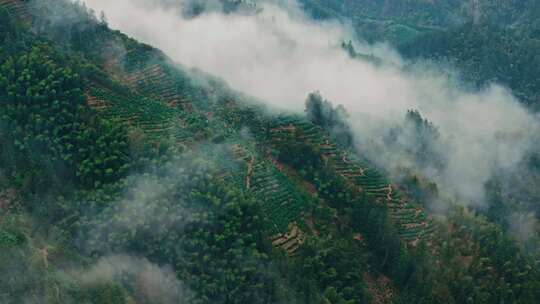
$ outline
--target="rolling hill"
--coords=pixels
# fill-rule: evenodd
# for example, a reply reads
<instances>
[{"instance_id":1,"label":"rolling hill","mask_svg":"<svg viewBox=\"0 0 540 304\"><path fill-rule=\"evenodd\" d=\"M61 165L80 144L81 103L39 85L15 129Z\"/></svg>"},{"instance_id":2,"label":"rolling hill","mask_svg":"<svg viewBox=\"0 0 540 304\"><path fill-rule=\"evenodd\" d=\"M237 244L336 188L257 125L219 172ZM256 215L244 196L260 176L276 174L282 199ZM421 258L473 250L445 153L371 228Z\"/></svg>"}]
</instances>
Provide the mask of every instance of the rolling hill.
<instances>
[{"instance_id":1,"label":"rolling hill","mask_svg":"<svg viewBox=\"0 0 540 304\"><path fill-rule=\"evenodd\" d=\"M257 100L234 90L220 79L174 62L160 51L111 29L82 4L59 0L46 3L0 0L0 217L0 303L464 303L533 303L539 298L540 275L538 254L525 251L499 227L466 208L453 208L445 219L433 215L421 202L413 198L407 186L392 182L384 171L351 147L341 144L330 131L303 115L278 112ZM47 18L53 12L67 16L61 23Z\"/></svg>"}]
</instances>

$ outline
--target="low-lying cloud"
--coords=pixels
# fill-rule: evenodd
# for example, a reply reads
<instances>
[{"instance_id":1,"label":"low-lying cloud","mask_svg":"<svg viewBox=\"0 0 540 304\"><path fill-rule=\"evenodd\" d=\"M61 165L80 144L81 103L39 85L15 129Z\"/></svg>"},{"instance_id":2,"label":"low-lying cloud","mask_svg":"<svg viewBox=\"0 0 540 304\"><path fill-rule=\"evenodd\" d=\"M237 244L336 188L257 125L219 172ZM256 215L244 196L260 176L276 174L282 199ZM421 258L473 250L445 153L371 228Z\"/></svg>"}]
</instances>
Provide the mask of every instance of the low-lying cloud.
<instances>
[{"instance_id":1,"label":"low-lying cloud","mask_svg":"<svg viewBox=\"0 0 540 304\"><path fill-rule=\"evenodd\" d=\"M370 156L369 144L380 140L381 132L402 121L407 109L416 108L439 128L448 164L444 170L423 172L465 201L481 203L484 199L484 183L492 176L516 166L527 152L532 150L539 127L537 118L529 112L502 86L492 85L478 91L464 90L455 78L431 65L407 67L398 54L386 45L368 45L354 39L353 32L348 26L338 22L316 22L306 17L294 1L259 2L262 11L256 14L225 14L215 9L188 18L181 12L187 1L97 0L86 0L87 6L106 13L111 26L161 49L173 59L187 66L195 67L223 78L234 88L259 98L275 106L294 111L302 111L307 94L314 91L337 104L343 104L351 113L351 122L357 136L360 150ZM352 59L340 47L343 40L353 40L358 50L381 58L384 64L376 65L369 62ZM402 154L389 149L372 158L390 171Z\"/></svg>"},{"instance_id":2,"label":"low-lying cloud","mask_svg":"<svg viewBox=\"0 0 540 304\"><path fill-rule=\"evenodd\" d=\"M65 273L69 276L75 278L85 287L90 287L97 284L111 283L115 283L133 290L134 296L136 296L136 303L150 303L175 304L188 303L187 300L189 293L183 283L178 280L175 273L171 267L162 267L150 262L146 258L142 258L119 254L102 257L90 267L86 269L76 269Z\"/></svg>"}]
</instances>

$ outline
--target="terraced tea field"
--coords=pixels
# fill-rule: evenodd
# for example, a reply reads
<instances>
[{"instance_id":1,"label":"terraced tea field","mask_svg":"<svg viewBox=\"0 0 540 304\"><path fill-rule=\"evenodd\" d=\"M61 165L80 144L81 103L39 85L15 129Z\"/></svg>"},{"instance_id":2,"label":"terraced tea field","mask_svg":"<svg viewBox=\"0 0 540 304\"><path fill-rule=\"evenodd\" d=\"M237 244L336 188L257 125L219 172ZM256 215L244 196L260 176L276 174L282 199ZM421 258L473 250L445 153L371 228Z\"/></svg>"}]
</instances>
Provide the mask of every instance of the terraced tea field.
<instances>
[{"instance_id":1,"label":"terraced tea field","mask_svg":"<svg viewBox=\"0 0 540 304\"><path fill-rule=\"evenodd\" d=\"M244 146L237 145L233 147L233 151L235 158L245 166L245 178L244 182L246 190L252 192L261 200L263 209L272 223L272 232L277 235L282 234L289 230L290 225L299 219L309 203L309 198L301 196L299 192L283 173L280 172L269 160L259 158L255 152Z\"/></svg>"},{"instance_id":2,"label":"terraced tea field","mask_svg":"<svg viewBox=\"0 0 540 304\"><path fill-rule=\"evenodd\" d=\"M202 93L202 90L191 83L186 75L170 66L167 60L151 49L139 49L128 52L122 62L125 73L121 76L135 92L128 96L121 96L105 89L94 88L89 93L88 103L109 116L117 118L128 124L138 126L152 138L168 138L178 142L186 142L193 138L197 128L201 129L214 127L213 134L226 134L225 129L241 131L247 126L252 136L260 142L261 138L279 139L283 135L293 135L297 141L307 143L318 151L327 168L343 179L350 189L357 193L364 193L375 203L387 205L391 221L396 225L400 238L413 245L421 239L428 238L433 228L431 221L422 209L408 200L379 172L371 164L352 153L339 148L333 143L325 131L300 117L284 115L276 117L266 115L254 107L246 107L232 99L221 104L213 111L201 112L201 106L208 102L209 96ZM267 151L240 142L234 146L234 156L244 167L244 177L242 181L246 190L252 192L261 202L263 210L270 220L276 243L288 245L284 249L292 254L297 246L291 245L286 236L293 232L292 228L300 218L310 199L303 196L285 174L278 169L272 160L263 156Z\"/></svg>"},{"instance_id":3,"label":"terraced tea field","mask_svg":"<svg viewBox=\"0 0 540 304\"><path fill-rule=\"evenodd\" d=\"M123 62L123 68L127 73L122 76L130 86L140 93L160 100L172 106L179 106L185 110L190 111L194 105L201 105L206 103L209 97L205 91L193 84L187 75L171 65L166 59L152 56L152 51L144 50L133 50L126 55Z\"/></svg>"},{"instance_id":4,"label":"terraced tea field","mask_svg":"<svg viewBox=\"0 0 540 304\"><path fill-rule=\"evenodd\" d=\"M305 240L305 236L303 232L295 225L293 224L289 226L289 230L285 233L280 233L272 237L272 245L285 251L290 255L294 255L304 242Z\"/></svg>"},{"instance_id":5,"label":"terraced tea field","mask_svg":"<svg viewBox=\"0 0 540 304\"><path fill-rule=\"evenodd\" d=\"M390 218L397 228L401 238L414 246L421 239L429 238L433 228L431 221L421 207L410 202L379 172L372 165L353 154L336 147L322 129L300 118L289 116L282 116L274 122L271 131L271 135L275 141L284 135L294 135L296 140L308 143L319 150L327 167L341 177L353 190L366 193L368 197L377 203L386 205L389 211Z\"/></svg>"},{"instance_id":6,"label":"terraced tea field","mask_svg":"<svg viewBox=\"0 0 540 304\"><path fill-rule=\"evenodd\" d=\"M180 104L189 102L188 99L180 95L179 91L172 79L165 72L164 68L160 64L156 64L135 71L127 77L127 82L137 89L146 93L153 97L160 99L168 104L172 106L176 106Z\"/></svg>"},{"instance_id":7,"label":"terraced tea field","mask_svg":"<svg viewBox=\"0 0 540 304\"><path fill-rule=\"evenodd\" d=\"M267 117L254 108L246 108L234 101L225 102L217 112L218 119L214 119L214 113L210 112L202 114L192 106L208 97L197 95L198 88L194 87L181 72L176 72L157 56L152 57L149 50L130 51L124 61L127 73L123 76L131 88L137 93L127 97L116 95L110 91L96 89L91 92L89 102L109 115L119 118L125 122L139 127L154 138L170 138L179 142L187 142L194 132L187 132L187 126L210 121L220 121L216 128L241 130L247 126L254 137L259 139L268 137L272 140L278 139L283 135L293 135L297 141L306 143L318 150L327 168L342 178L349 188L358 193L364 193L375 203L387 205L391 221L395 224L401 239L414 245L421 239L428 238L433 228L431 221L422 209L408 200L379 172L371 164L352 153L339 148L333 143L325 131L300 117L283 115L276 118ZM302 196L285 174L279 170L271 160L262 156L266 151L239 144L234 147L235 158L245 166L244 183L245 188L261 200L263 209L272 223L271 232L283 236L300 217L310 198ZM188 113L194 113L193 117L187 117ZM219 135L221 130L214 130Z\"/></svg>"},{"instance_id":8,"label":"terraced tea field","mask_svg":"<svg viewBox=\"0 0 540 304\"><path fill-rule=\"evenodd\" d=\"M151 139L164 138L172 139L177 142L184 142L189 141L192 134L186 131L185 124L183 120L182 113L175 108L163 104L154 100L141 96L133 94L128 96L118 94L108 89L98 87L94 87L87 93L87 101L89 105L103 112L105 116L117 119L128 125L138 127L146 133Z\"/></svg>"},{"instance_id":9,"label":"terraced tea field","mask_svg":"<svg viewBox=\"0 0 540 304\"><path fill-rule=\"evenodd\" d=\"M32 19L27 6L24 2L26 1L16 0L0 0L0 6L2 6L6 8L9 13L19 18L25 22L30 22Z\"/></svg>"}]
</instances>

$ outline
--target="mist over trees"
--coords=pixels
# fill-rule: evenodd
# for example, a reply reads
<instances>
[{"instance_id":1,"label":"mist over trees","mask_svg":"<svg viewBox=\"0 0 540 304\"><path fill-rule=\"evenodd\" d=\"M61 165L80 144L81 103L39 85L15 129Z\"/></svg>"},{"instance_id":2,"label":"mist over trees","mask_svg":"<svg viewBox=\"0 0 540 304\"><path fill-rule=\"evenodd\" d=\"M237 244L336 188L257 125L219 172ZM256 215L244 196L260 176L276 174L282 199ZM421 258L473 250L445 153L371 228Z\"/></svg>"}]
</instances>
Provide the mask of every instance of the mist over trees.
<instances>
[{"instance_id":1,"label":"mist over trees","mask_svg":"<svg viewBox=\"0 0 540 304\"><path fill-rule=\"evenodd\" d=\"M415 61L430 60L448 62L458 68L465 83L483 87L492 82L501 83L511 88L516 96L535 111L539 110L538 63L540 23L540 7L537 1L532 0L518 1L499 1L479 0L475 1L453 0L433 2L419 1L385 1L384 5L374 0L347 1L333 0L323 2L318 0L300 0L303 6L315 19L350 19L356 31L361 38L373 42L387 41L396 47L405 58ZM350 54L350 45L344 45Z\"/></svg>"},{"instance_id":2,"label":"mist over trees","mask_svg":"<svg viewBox=\"0 0 540 304\"><path fill-rule=\"evenodd\" d=\"M391 129L383 140L388 148L399 150L409 155L420 168L431 167L441 171L446 165L444 157L440 152L442 144L438 128L426 119L424 119L418 110L408 110L402 125Z\"/></svg>"},{"instance_id":3,"label":"mist over trees","mask_svg":"<svg viewBox=\"0 0 540 304\"><path fill-rule=\"evenodd\" d=\"M160 304L179 303L289 303L324 304L391 303L536 303L540 296L540 241L537 202L540 179L538 157L528 132L536 132L533 116L499 91L463 93L431 80L403 77L404 71L373 66L350 43L329 48L314 44L315 55L280 35L288 55L298 52L316 62L323 57L343 63L337 71L365 77L365 93L387 89L379 80L403 85L395 96L431 86L442 91L444 114L462 118L451 122L440 117L439 99L431 102L435 108L405 108L391 124L374 125L376 138L360 138L356 123L371 123L368 115L357 116L368 96L354 96L354 109L340 99L322 97L332 85L294 101L304 106L304 113L295 113L260 103L260 96L250 97L231 88L221 79L180 65L159 50L109 28L117 19L101 17L78 1L48 0L29 8L19 1L0 1L0 303ZM190 18L215 24L254 24L240 7L252 2L229 1L227 11L211 10L212 14L195 11ZM486 205L472 206L451 195L458 182L486 195ZM262 25L288 23L291 29L318 29L320 37L334 37L327 25L315 28L286 17L284 12L277 10L278 18ZM285 73L252 79L267 91L275 89L272 82ZM486 124L468 116L494 107ZM340 10L336 1L317 2L325 11ZM464 169L478 171L498 161L505 164L474 176ZM426 173L451 172L451 184ZM335 90L359 85L357 78L329 82L347 84ZM443 15L435 10L404 17L417 18ZM460 150L460 144L480 140L483 145ZM225 62L224 67L234 71L242 62ZM129 21L147 26L143 15ZM173 43L198 43L183 36ZM163 14L161 19L151 19L155 25L171 17ZM341 47L355 53L355 60L350 59ZM394 175L391 167L399 167L401 175Z\"/></svg>"},{"instance_id":4,"label":"mist over trees","mask_svg":"<svg viewBox=\"0 0 540 304\"><path fill-rule=\"evenodd\" d=\"M349 116L345 108L341 104L335 107L331 102L323 98L319 92L313 92L308 95L306 102L306 108L305 110L308 120L317 125L329 131L339 144L345 147L351 147L353 144L353 137L352 132L348 124L347 120Z\"/></svg>"}]
</instances>

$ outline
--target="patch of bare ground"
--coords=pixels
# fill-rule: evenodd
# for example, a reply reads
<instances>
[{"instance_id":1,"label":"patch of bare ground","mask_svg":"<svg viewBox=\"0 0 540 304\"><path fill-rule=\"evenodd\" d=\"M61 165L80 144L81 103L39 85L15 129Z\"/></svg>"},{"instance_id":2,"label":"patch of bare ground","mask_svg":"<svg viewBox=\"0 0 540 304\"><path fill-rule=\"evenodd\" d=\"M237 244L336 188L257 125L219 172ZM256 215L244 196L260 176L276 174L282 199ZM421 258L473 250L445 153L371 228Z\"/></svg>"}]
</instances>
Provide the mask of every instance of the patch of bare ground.
<instances>
[{"instance_id":1,"label":"patch of bare ground","mask_svg":"<svg viewBox=\"0 0 540 304\"><path fill-rule=\"evenodd\" d=\"M369 291L372 297L372 303L377 304L392 304L395 293L392 283L385 275L379 275L376 279L370 274L364 271L363 277Z\"/></svg>"},{"instance_id":2,"label":"patch of bare ground","mask_svg":"<svg viewBox=\"0 0 540 304\"><path fill-rule=\"evenodd\" d=\"M277 248L283 249L291 256L295 254L296 252L304 242L306 238L304 232L300 230L296 224L291 224L287 233L283 234L278 234L272 237L272 245Z\"/></svg>"},{"instance_id":3,"label":"patch of bare ground","mask_svg":"<svg viewBox=\"0 0 540 304\"><path fill-rule=\"evenodd\" d=\"M317 191L316 187L312 184L308 182L301 177L296 170L289 166L280 162L275 159L271 157L268 157L271 162L275 165L277 169L290 178L304 190L308 193L313 196L317 193Z\"/></svg>"},{"instance_id":4,"label":"patch of bare ground","mask_svg":"<svg viewBox=\"0 0 540 304\"><path fill-rule=\"evenodd\" d=\"M9 188L11 189L7 189L0 191L0 209L2 210L6 210L15 202L17 198L17 194L15 190L16 189Z\"/></svg>"}]
</instances>

